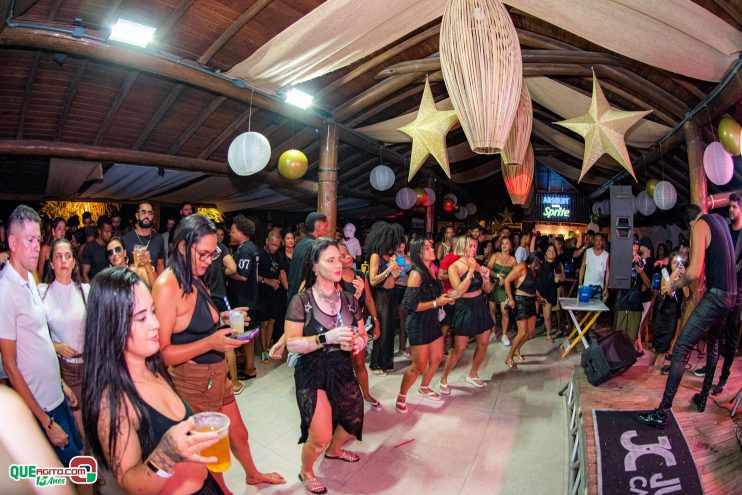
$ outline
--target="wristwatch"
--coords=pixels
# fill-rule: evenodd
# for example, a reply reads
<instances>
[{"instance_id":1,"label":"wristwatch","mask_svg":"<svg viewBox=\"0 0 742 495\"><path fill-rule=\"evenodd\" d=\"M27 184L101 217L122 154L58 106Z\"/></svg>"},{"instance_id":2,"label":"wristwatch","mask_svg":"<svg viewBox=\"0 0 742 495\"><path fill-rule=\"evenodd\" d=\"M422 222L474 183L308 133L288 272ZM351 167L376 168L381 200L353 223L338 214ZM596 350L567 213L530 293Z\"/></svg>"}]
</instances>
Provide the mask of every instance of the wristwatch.
<instances>
[{"instance_id":1,"label":"wristwatch","mask_svg":"<svg viewBox=\"0 0 742 495\"><path fill-rule=\"evenodd\" d=\"M157 466L149 459L147 459L146 464L149 469L158 477L166 479L170 478L174 475L163 470Z\"/></svg>"},{"instance_id":2,"label":"wristwatch","mask_svg":"<svg viewBox=\"0 0 742 495\"><path fill-rule=\"evenodd\" d=\"M318 334L318 341L322 346L326 345L326 336L322 333L320 334Z\"/></svg>"}]
</instances>

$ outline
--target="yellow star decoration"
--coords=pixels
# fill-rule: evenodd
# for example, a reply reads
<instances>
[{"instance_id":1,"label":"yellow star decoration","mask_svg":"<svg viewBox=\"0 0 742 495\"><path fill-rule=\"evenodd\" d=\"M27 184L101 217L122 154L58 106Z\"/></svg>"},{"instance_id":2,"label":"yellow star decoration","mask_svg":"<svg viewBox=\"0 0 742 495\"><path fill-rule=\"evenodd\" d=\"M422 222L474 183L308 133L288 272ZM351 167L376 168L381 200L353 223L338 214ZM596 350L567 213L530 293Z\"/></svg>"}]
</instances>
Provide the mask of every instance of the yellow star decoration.
<instances>
[{"instance_id":1,"label":"yellow star decoration","mask_svg":"<svg viewBox=\"0 0 742 495\"><path fill-rule=\"evenodd\" d=\"M505 210L501 213L497 213L501 218L501 225L503 225L512 224L513 222L512 215L513 217L514 212L510 212L508 207L506 206Z\"/></svg>"},{"instance_id":2,"label":"yellow star decoration","mask_svg":"<svg viewBox=\"0 0 742 495\"><path fill-rule=\"evenodd\" d=\"M451 177L450 168L447 154L446 135L456 124L458 120L455 110L441 111L437 110L427 77L422 99L416 119L408 125L398 129L412 138L412 147L411 160L408 180L411 180L423 165L429 155L433 155L449 178Z\"/></svg>"},{"instance_id":3,"label":"yellow star decoration","mask_svg":"<svg viewBox=\"0 0 742 495\"><path fill-rule=\"evenodd\" d=\"M622 111L611 108L593 71L593 90L591 103L588 113L574 118L554 123L573 131L583 137L585 141L584 157L579 182L602 155L607 153L613 158L636 180L624 139L625 133L634 125L652 111Z\"/></svg>"}]
</instances>

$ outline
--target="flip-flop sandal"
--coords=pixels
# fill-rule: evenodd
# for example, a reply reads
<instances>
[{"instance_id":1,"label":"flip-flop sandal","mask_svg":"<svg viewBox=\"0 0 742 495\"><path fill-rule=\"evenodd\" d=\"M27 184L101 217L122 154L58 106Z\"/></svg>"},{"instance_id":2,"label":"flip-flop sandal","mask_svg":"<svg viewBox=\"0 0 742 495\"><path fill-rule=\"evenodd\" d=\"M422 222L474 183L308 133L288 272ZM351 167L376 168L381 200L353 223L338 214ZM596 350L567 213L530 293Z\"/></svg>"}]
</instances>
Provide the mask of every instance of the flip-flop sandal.
<instances>
[{"instance_id":1,"label":"flip-flop sandal","mask_svg":"<svg viewBox=\"0 0 742 495\"><path fill-rule=\"evenodd\" d=\"M299 478L302 484L307 491L314 494L323 494L327 493L327 488L314 477L309 477L305 479L299 474Z\"/></svg>"},{"instance_id":2,"label":"flip-flop sandal","mask_svg":"<svg viewBox=\"0 0 742 495\"><path fill-rule=\"evenodd\" d=\"M325 459L335 460L339 460L350 463L354 463L359 461L360 457L356 454L352 452L346 450L340 449L340 455L336 456L330 456L325 453Z\"/></svg>"},{"instance_id":3,"label":"flip-flop sandal","mask_svg":"<svg viewBox=\"0 0 742 495\"><path fill-rule=\"evenodd\" d=\"M237 385L233 385L233 391L234 395L238 395L242 393L245 389L245 385L238 381Z\"/></svg>"}]
</instances>

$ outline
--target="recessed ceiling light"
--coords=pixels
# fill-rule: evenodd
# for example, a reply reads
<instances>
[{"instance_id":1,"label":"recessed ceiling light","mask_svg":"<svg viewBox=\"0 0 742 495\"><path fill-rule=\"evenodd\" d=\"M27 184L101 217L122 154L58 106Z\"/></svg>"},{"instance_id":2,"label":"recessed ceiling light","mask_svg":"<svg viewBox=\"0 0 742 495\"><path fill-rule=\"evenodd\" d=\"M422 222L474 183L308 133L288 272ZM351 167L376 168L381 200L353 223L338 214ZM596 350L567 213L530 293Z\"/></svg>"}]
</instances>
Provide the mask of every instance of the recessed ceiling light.
<instances>
[{"instance_id":1,"label":"recessed ceiling light","mask_svg":"<svg viewBox=\"0 0 742 495\"><path fill-rule=\"evenodd\" d=\"M153 39L156 28L123 18L119 18L116 23L112 28L109 40L116 41L145 48Z\"/></svg>"},{"instance_id":2,"label":"recessed ceiling light","mask_svg":"<svg viewBox=\"0 0 742 495\"><path fill-rule=\"evenodd\" d=\"M285 101L289 103L304 109L308 108L312 103L314 97L296 88L292 88L287 92Z\"/></svg>"}]
</instances>

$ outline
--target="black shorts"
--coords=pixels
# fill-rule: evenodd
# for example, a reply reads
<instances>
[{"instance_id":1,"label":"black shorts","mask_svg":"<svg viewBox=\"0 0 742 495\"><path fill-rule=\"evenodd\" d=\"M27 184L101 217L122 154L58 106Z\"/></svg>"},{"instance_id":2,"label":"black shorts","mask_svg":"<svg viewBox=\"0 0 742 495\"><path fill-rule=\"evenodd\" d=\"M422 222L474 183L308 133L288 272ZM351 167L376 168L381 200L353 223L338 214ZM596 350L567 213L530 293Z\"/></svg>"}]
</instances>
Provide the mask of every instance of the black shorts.
<instances>
[{"instance_id":1,"label":"black shorts","mask_svg":"<svg viewBox=\"0 0 742 495\"><path fill-rule=\"evenodd\" d=\"M532 317L536 317L536 298L532 297L516 295L514 298L516 306L515 309L515 320L518 321L525 320Z\"/></svg>"}]
</instances>

